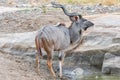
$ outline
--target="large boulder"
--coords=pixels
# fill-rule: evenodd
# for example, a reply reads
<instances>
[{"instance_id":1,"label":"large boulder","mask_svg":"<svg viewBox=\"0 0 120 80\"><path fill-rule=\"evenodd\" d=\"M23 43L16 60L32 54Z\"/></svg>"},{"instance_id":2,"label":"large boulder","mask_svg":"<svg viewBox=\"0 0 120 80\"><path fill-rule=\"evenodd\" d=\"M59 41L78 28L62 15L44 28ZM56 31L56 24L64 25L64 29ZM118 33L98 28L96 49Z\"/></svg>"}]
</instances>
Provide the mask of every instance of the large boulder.
<instances>
[{"instance_id":1,"label":"large boulder","mask_svg":"<svg viewBox=\"0 0 120 80\"><path fill-rule=\"evenodd\" d=\"M86 31L83 38L84 41L83 42L79 47L79 48L76 49L72 52L67 54L67 57L69 57L69 59L72 63L73 64L88 64L93 66L97 66L98 68L102 68L102 66L104 58L104 54L108 52L112 53L116 55L120 55L120 27L119 20L120 22L120 16L118 15L101 15L101 17L97 17L92 20L94 22L95 26L91 29ZM113 21L109 22L109 20L110 19Z\"/></svg>"},{"instance_id":2,"label":"large boulder","mask_svg":"<svg viewBox=\"0 0 120 80\"><path fill-rule=\"evenodd\" d=\"M65 61L65 65L70 66L77 66L77 68L81 68L81 65L88 66L93 66L104 73L107 73L107 70L111 72L112 73L119 73L119 67L118 69L119 63L120 47L120 26L119 22L120 20L120 16L116 15L102 15L101 17L97 17L93 19L93 21L95 24L94 28L91 28L93 29L87 31L84 35L84 39L83 43L79 46L80 47L74 50L74 51L67 54L66 57ZM108 58L110 59L103 58L109 53L110 53L116 57ZM109 62L113 61L111 60L115 61L115 64ZM109 20L110 19L113 21L109 22ZM93 71L95 71L94 69Z\"/></svg>"},{"instance_id":3,"label":"large boulder","mask_svg":"<svg viewBox=\"0 0 120 80\"><path fill-rule=\"evenodd\" d=\"M34 41L36 33L36 30L35 32L31 32L21 33L17 33L5 34L1 34L0 37L0 51L2 52L18 55L23 56L28 55L26 56L30 55L28 56L34 56L35 54L35 46Z\"/></svg>"},{"instance_id":4,"label":"large boulder","mask_svg":"<svg viewBox=\"0 0 120 80\"><path fill-rule=\"evenodd\" d=\"M110 53L106 53L104 59L102 69L102 73L109 74L120 74L120 61L119 63L120 59L120 56L117 56Z\"/></svg>"}]
</instances>

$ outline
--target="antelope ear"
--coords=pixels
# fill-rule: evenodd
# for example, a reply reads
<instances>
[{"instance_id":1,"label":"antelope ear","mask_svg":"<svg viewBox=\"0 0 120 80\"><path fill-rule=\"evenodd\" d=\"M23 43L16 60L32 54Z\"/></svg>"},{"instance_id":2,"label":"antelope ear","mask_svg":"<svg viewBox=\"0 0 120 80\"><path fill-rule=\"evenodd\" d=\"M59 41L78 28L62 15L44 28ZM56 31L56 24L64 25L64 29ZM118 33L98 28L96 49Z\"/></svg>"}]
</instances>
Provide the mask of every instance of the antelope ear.
<instances>
[{"instance_id":1,"label":"antelope ear","mask_svg":"<svg viewBox=\"0 0 120 80\"><path fill-rule=\"evenodd\" d=\"M72 22L78 21L79 17L77 16L73 16L69 17Z\"/></svg>"},{"instance_id":2,"label":"antelope ear","mask_svg":"<svg viewBox=\"0 0 120 80\"><path fill-rule=\"evenodd\" d=\"M75 21L78 21L78 16L73 17L75 18Z\"/></svg>"}]
</instances>

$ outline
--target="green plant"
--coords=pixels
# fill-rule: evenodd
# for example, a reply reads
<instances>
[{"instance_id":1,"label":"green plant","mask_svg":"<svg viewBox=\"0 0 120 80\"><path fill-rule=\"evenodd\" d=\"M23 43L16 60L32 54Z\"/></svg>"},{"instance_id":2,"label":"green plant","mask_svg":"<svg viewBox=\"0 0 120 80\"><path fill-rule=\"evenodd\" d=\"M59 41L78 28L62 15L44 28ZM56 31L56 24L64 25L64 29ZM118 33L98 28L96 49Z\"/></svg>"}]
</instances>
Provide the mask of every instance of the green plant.
<instances>
[{"instance_id":1,"label":"green plant","mask_svg":"<svg viewBox=\"0 0 120 80\"><path fill-rule=\"evenodd\" d=\"M44 14L45 13L47 12L47 8L44 6L42 6L42 10Z\"/></svg>"}]
</instances>

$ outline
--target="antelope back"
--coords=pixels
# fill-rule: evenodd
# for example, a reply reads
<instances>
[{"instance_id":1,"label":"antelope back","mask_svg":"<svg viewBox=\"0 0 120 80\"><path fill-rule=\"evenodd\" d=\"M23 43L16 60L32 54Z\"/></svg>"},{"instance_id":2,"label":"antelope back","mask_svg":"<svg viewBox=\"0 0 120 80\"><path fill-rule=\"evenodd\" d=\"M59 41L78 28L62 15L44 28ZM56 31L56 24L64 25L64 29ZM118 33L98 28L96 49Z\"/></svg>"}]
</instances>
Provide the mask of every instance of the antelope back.
<instances>
[{"instance_id":1,"label":"antelope back","mask_svg":"<svg viewBox=\"0 0 120 80\"><path fill-rule=\"evenodd\" d=\"M56 26L52 26L48 25L50 26L46 26L40 29L38 32L39 39L43 39L46 40L47 44L50 45L49 47L53 46L54 50L62 50L67 48L70 44L70 39L69 32L67 28L63 26L55 27ZM40 35L41 34L43 35Z\"/></svg>"}]
</instances>

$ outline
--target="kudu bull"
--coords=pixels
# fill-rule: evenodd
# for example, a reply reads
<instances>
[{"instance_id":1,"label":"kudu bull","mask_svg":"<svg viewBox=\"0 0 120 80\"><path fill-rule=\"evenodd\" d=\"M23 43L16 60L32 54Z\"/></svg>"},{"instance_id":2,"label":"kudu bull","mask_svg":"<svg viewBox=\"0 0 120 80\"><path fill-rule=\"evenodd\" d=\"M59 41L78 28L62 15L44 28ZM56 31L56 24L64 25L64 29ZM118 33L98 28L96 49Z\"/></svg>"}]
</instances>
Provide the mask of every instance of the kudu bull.
<instances>
[{"instance_id":1,"label":"kudu bull","mask_svg":"<svg viewBox=\"0 0 120 80\"><path fill-rule=\"evenodd\" d=\"M53 1L52 3L53 7L58 8L62 8L63 12L70 18L71 22L71 24L69 28L65 27L65 25L64 24L60 24L55 26L45 26L40 29L37 34L35 38L35 42L37 51L36 58L37 69L39 70L39 57L42 57L42 53L41 48L42 48L46 51L47 55L47 63L48 67L50 70L53 76L56 77L56 75L53 69L52 64L52 56L53 51L58 51L59 53L59 68L60 72L59 76L62 77L62 67L65 55L65 53L64 52L68 50L68 49L71 45L75 45L77 46L80 42L81 38L82 30L85 30L91 26L95 25L94 24L86 19L82 18L83 17L79 14L75 13L68 13L66 9L65 9L63 5L54 3Z\"/></svg>"}]
</instances>

